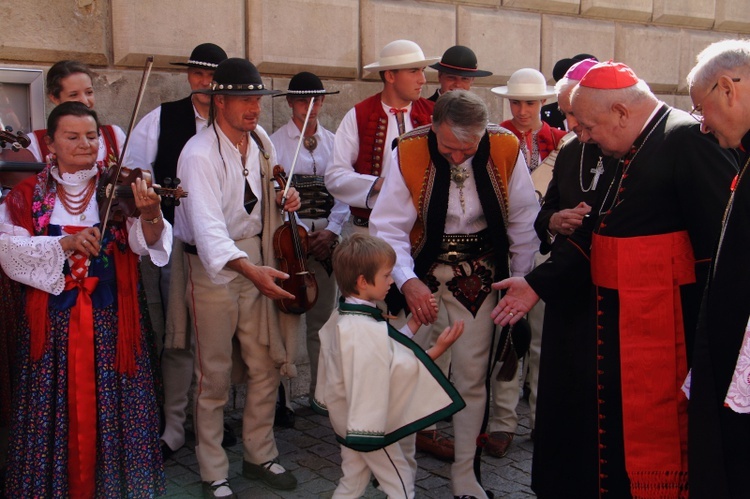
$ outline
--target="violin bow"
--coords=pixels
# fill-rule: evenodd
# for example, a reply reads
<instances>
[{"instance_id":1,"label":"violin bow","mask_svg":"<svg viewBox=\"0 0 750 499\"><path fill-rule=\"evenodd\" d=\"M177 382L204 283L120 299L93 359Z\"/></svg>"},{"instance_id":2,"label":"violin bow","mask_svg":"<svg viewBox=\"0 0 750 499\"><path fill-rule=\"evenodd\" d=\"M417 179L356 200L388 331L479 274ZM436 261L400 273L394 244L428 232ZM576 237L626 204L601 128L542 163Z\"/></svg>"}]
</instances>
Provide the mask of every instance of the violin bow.
<instances>
[{"instance_id":1,"label":"violin bow","mask_svg":"<svg viewBox=\"0 0 750 499\"><path fill-rule=\"evenodd\" d=\"M115 182L118 179L122 169L122 162L126 151L135 125L135 121L142 101L145 89L154 61L154 56L147 57L139 89L128 128L125 142L117 159L116 168L116 173L114 176ZM103 241L106 227L109 219L111 206L117 190L113 188L106 199L107 207L102 225L100 244L101 245Z\"/></svg>"},{"instance_id":2,"label":"violin bow","mask_svg":"<svg viewBox=\"0 0 750 499\"><path fill-rule=\"evenodd\" d=\"M298 157L300 149L305 137L305 132L309 121L309 117L315 101L315 97L313 96L310 101L301 132L290 169L287 175L287 182L282 197L281 203L282 209L285 204L288 191L291 185L291 181Z\"/></svg>"}]
</instances>

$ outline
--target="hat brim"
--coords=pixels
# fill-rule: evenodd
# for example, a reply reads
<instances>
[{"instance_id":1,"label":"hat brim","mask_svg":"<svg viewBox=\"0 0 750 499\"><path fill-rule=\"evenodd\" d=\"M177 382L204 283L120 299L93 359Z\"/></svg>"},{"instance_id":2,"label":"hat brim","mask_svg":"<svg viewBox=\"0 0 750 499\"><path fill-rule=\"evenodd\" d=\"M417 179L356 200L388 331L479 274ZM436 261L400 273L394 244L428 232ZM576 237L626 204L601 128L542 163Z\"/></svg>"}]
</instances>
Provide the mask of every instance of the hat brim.
<instances>
[{"instance_id":1,"label":"hat brim","mask_svg":"<svg viewBox=\"0 0 750 499\"><path fill-rule=\"evenodd\" d=\"M485 77L493 75L492 72L483 70L459 69L442 65L439 61L438 63L430 65L429 67L438 71L449 74L464 77Z\"/></svg>"},{"instance_id":2,"label":"hat brim","mask_svg":"<svg viewBox=\"0 0 750 499\"><path fill-rule=\"evenodd\" d=\"M440 58L427 58L422 60L412 61L399 64L383 65L381 66L379 62L369 64L363 67L363 70L371 72L376 72L388 70L417 68L426 67L441 60Z\"/></svg>"},{"instance_id":3,"label":"hat brim","mask_svg":"<svg viewBox=\"0 0 750 499\"><path fill-rule=\"evenodd\" d=\"M308 97L315 97L324 95L328 95L337 94L341 91L331 91L325 90L323 91L289 91L283 92L279 94L274 95L274 97L286 96L299 97L305 98Z\"/></svg>"},{"instance_id":4,"label":"hat brim","mask_svg":"<svg viewBox=\"0 0 750 499\"><path fill-rule=\"evenodd\" d=\"M510 99L527 100L541 100L557 96L553 87L547 87L547 91L544 93L532 94L510 93L507 86L501 86L492 88L491 87L491 92L501 96L501 97Z\"/></svg>"},{"instance_id":5,"label":"hat brim","mask_svg":"<svg viewBox=\"0 0 750 499\"><path fill-rule=\"evenodd\" d=\"M255 90L239 90L223 89L219 90L203 89L192 91L191 94L221 95L242 96L259 95L257 96L270 95L275 96L281 93L281 91L269 89Z\"/></svg>"}]
</instances>

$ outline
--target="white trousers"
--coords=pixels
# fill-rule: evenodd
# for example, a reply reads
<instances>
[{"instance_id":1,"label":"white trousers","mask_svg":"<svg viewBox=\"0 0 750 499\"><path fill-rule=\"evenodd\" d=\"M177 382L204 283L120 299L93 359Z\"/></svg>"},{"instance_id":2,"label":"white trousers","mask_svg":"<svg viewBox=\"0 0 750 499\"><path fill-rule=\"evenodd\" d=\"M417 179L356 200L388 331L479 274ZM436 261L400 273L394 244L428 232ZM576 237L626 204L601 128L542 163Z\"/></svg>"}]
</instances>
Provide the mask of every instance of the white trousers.
<instances>
[{"instance_id":1,"label":"white trousers","mask_svg":"<svg viewBox=\"0 0 750 499\"><path fill-rule=\"evenodd\" d=\"M266 299L249 280L240 275L225 285L217 286L211 282L197 255L185 254L188 277L186 298L195 330L194 351L196 380L194 422L196 430L196 451L202 481L212 481L228 478L229 465L226 453L222 447L224 408L228 400L232 373L233 341L237 342L246 372L247 397L243 413L242 437L245 461L255 464L260 464L276 458L278 454L273 432L275 405L280 374L269 354L268 347L260 344L256 335L257 319ZM247 253L252 263L260 264L260 237L235 242L239 249Z\"/></svg>"},{"instance_id":2,"label":"white trousers","mask_svg":"<svg viewBox=\"0 0 750 499\"><path fill-rule=\"evenodd\" d=\"M371 479L371 473L378 480L380 488L386 493L388 498L393 499L399 498L410 499L414 497L415 491L416 468L415 453L415 435L410 435L382 449L370 452L359 452L341 445L342 469L343 475L331 499L354 499L362 496Z\"/></svg>"}]
</instances>

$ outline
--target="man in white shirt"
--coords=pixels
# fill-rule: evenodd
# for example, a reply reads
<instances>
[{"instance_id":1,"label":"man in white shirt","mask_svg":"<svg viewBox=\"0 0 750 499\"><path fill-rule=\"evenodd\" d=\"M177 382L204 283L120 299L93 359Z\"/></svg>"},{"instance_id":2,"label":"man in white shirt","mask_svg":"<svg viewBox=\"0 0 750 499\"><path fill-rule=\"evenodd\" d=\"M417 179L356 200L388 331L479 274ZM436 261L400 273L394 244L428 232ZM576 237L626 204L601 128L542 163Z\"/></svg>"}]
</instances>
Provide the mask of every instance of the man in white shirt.
<instances>
[{"instance_id":1,"label":"man in white shirt","mask_svg":"<svg viewBox=\"0 0 750 499\"><path fill-rule=\"evenodd\" d=\"M371 218L371 232L391 244L398 255L392 277L404 296L406 305L422 324L434 324L438 314L430 304L433 295L448 314L448 321L465 320L467 333L452 345L453 382L466 402L466 408L453 416L455 434L455 460L451 470L453 495L486 498L487 494L480 484L477 439L481 434L488 396L486 381L491 372L497 338L490 314L499 294L491 289L492 282L506 275L523 276L532 269L535 251L540 244L532 226L539 207L531 180L515 136L495 125L488 125L488 109L479 97L467 91L457 90L441 96L435 107L432 127L421 127L403 136L393 154L394 170L386 179Z\"/></svg>"},{"instance_id":2,"label":"man in white shirt","mask_svg":"<svg viewBox=\"0 0 750 499\"><path fill-rule=\"evenodd\" d=\"M294 377L299 315L281 313L272 300L295 297L277 284L290 276L269 266L274 260L274 233L283 223L280 209L282 193L276 193L271 179L273 166L277 164L275 150L266 132L259 125L261 96L279 93L266 88L255 66L245 59L229 58L217 67L210 89L203 91L211 96L211 124L188 141L179 158L177 172L190 196L175 210L175 234L185 245L185 264L187 268L187 299L195 333L194 345L196 382L195 403L196 453L200 468L204 497L235 497L228 480L229 462L225 451L221 447L223 414L229 395L233 357L246 368L247 398L243 414L243 477L261 480L272 488L290 490L296 487L296 478L279 464L273 429L276 396L281 376ZM300 206L299 194L290 187L283 209L293 214Z\"/></svg>"},{"instance_id":3,"label":"man in white shirt","mask_svg":"<svg viewBox=\"0 0 750 499\"><path fill-rule=\"evenodd\" d=\"M378 71L383 82L383 90L355 105L344 117L336 133L333 162L325 175L326 187L333 196L351 207L353 228L367 234L368 219L389 168L391 147L394 139L418 126L430 123L434 103L419 96L426 81L424 71L426 66L440 59L426 58L418 44L408 40L397 40L386 45L381 51L379 61L363 67L367 71Z\"/></svg>"},{"instance_id":4,"label":"man in white shirt","mask_svg":"<svg viewBox=\"0 0 750 499\"><path fill-rule=\"evenodd\" d=\"M320 349L319 330L329 318L336 304L337 288L331 264L331 255L339 239L342 228L349 215L349 207L340 200L335 200L325 188L324 175L332 160L334 134L322 126L318 119L326 95L336 94L340 91L327 91L318 77L311 72L301 72L292 77L285 96L292 113L290 120L270 136L276 150L279 164L283 166L288 174L294 163L292 182L302 198L302 207L297 213L301 221L308 229L308 252L307 267L315 276L318 292L316 304L305 313L307 353L309 357L311 378L309 388L310 400L312 400L317 379L318 358ZM289 387L285 386L286 411L281 419L293 425L293 413L290 406ZM301 133L309 109L309 116L302 143L298 150ZM277 413L277 425L280 419Z\"/></svg>"},{"instance_id":5,"label":"man in white shirt","mask_svg":"<svg viewBox=\"0 0 750 499\"><path fill-rule=\"evenodd\" d=\"M141 260L141 269L151 322L161 349L161 365L164 393L163 415L164 419L164 430L161 436L162 455L165 460L185 444L185 424L188 393L192 382L193 364L190 325L184 298L185 284L182 241L175 240L171 259L167 266L158 268L147 257ZM130 143L123 162L127 167L151 170L155 182L166 187L165 179L175 179L178 159L183 147L191 137L207 126L210 96L199 93L194 93L177 101L163 103L143 117L130 135ZM228 57L223 48L211 43L204 43L195 47L186 62L174 62L170 64L187 67L187 79L192 92L209 88L216 66ZM163 208L165 219L174 224L174 206L166 205ZM233 445L237 442L230 429L226 428L224 445Z\"/></svg>"}]
</instances>

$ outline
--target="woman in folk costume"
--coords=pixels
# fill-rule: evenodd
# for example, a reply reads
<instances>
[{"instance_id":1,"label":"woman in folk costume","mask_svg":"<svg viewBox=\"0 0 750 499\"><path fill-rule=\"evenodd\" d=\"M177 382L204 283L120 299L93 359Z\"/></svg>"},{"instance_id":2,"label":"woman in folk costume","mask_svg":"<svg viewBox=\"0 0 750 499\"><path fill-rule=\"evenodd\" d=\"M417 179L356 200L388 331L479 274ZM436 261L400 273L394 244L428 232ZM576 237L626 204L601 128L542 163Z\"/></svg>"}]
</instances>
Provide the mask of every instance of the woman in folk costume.
<instances>
[{"instance_id":1,"label":"woman in folk costume","mask_svg":"<svg viewBox=\"0 0 750 499\"><path fill-rule=\"evenodd\" d=\"M158 414L148 345L138 299L138 255L149 255L156 264L166 264L171 250L172 228L161 216L158 195L139 178L131 186L140 217L101 227L96 190L104 166L96 161L99 144L99 128L96 113L77 101L55 107L49 118L46 142L52 155L46 169L16 186L0 209L0 264L8 276L24 285L25 314L21 316L17 341L17 382L14 391L9 457L5 492L8 497L152 497L164 492L164 479L158 439Z\"/></svg>"},{"instance_id":2,"label":"woman in folk costume","mask_svg":"<svg viewBox=\"0 0 750 499\"><path fill-rule=\"evenodd\" d=\"M62 103L71 101L80 102L90 109L94 109L95 101L95 93L93 85L94 76L91 70L86 64L73 60L64 60L56 63L48 70L46 80L47 95L51 102L56 106ZM122 129L115 125L101 125L98 143L97 162L119 157L126 136ZM38 162L45 162L49 152L45 140L46 130L36 130L29 135L30 143L28 149Z\"/></svg>"}]
</instances>

